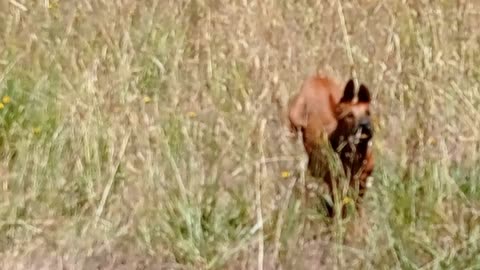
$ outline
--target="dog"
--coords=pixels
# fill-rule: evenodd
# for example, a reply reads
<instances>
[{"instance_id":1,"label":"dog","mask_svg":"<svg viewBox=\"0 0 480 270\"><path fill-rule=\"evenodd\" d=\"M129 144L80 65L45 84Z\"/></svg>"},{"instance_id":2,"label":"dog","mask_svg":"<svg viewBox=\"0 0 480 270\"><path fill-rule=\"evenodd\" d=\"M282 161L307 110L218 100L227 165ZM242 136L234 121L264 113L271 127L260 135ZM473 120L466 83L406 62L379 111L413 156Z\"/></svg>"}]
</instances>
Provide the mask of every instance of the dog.
<instances>
[{"instance_id":1,"label":"dog","mask_svg":"<svg viewBox=\"0 0 480 270\"><path fill-rule=\"evenodd\" d=\"M369 179L374 169L374 159L372 150L373 130L370 108L371 96L369 89L362 83L355 98L355 82L350 78L344 85L332 77L317 75L309 76L303 83L299 92L292 98L288 108L288 115L290 126L290 131L296 134L301 131L304 147L308 157L308 164L307 169L314 178L323 178L333 199L335 187L339 186L340 177L333 172L327 150L329 146L337 156L341 162L340 171L344 172L344 179L347 179L349 186L358 191L356 198L352 200L358 210L367 188ZM330 217L334 216L333 207L326 205Z\"/></svg>"}]
</instances>

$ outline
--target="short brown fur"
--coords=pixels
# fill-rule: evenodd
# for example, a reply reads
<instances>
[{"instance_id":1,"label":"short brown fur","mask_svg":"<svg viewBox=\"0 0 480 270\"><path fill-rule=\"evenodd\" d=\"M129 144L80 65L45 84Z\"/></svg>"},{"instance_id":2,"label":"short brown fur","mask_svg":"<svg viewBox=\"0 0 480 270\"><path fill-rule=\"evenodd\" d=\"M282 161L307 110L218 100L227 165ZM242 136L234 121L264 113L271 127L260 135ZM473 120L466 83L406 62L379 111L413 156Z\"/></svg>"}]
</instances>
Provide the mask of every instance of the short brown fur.
<instances>
[{"instance_id":1,"label":"short brown fur","mask_svg":"<svg viewBox=\"0 0 480 270\"><path fill-rule=\"evenodd\" d=\"M331 195L333 191L333 181L339 181L333 177L326 164L326 157L323 153L325 147L320 144L322 137L327 137L328 141L340 158L344 171L348 178L351 187L358 186L358 197L355 201L357 209L366 191L368 177L372 174L374 167L374 160L371 147L373 134L370 116L370 92L362 83L355 100L355 87L352 79L343 85L331 77L315 75L305 80L298 94L294 97L289 105L289 113L290 127L293 132L302 131L303 142L308 158L308 169L313 177L322 177L329 186ZM334 216L333 210L329 208L329 215Z\"/></svg>"}]
</instances>

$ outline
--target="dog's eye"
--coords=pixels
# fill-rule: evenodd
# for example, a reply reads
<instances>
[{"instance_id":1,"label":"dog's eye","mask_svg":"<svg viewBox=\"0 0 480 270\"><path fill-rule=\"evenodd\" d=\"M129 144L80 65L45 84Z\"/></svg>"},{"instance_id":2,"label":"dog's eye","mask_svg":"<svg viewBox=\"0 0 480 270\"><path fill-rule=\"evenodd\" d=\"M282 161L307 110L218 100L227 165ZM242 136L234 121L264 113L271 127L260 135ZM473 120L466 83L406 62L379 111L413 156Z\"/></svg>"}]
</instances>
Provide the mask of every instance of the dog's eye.
<instances>
[{"instance_id":1,"label":"dog's eye","mask_svg":"<svg viewBox=\"0 0 480 270\"><path fill-rule=\"evenodd\" d=\"M371 115L370 110L367 110L366 113L367 116L370 116Z\"/></svg>"},{"instance_id":2,"label":"dog's eye","mask_svg":"<svg viewBox=\"0 0 480 270\"><path fill-rule=\"evenodd\" d=\"M352 112L348 112L350 113L346 114L345 119L348 120L353 120L354 118L354 114Z\"/></svg>"}]
</instances>

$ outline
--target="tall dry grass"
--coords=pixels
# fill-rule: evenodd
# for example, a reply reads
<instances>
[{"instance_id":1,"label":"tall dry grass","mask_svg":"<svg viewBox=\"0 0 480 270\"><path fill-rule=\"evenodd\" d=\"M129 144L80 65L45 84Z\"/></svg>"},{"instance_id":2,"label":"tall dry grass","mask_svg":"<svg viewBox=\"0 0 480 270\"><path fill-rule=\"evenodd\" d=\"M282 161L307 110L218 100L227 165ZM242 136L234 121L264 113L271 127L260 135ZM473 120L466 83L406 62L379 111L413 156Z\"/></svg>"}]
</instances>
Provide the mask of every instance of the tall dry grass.
<instances>
[{"instance_id":1,"label":"tall dry grass","mask_svg":"<svg viewBox=\"0 0 480 270\"><path fill-rule=\"evenodd\" d=\"M341 10L337 1L247 1L203 0L41 1L0 0L0 93L3 98L0 113L0 256L4 269L183 269L480 269L480 158L479 25L480 6L473 1L343 1ZM299 143L289 140L283 123L286 103L305 77L319 70L347 80L353 69L359 81L365 82L374 93L376 170L375 181L365 200L365 218L332 223L313 205L305 205L295 187L302 184L303 149Z\"/></svg>"}]
</instances>

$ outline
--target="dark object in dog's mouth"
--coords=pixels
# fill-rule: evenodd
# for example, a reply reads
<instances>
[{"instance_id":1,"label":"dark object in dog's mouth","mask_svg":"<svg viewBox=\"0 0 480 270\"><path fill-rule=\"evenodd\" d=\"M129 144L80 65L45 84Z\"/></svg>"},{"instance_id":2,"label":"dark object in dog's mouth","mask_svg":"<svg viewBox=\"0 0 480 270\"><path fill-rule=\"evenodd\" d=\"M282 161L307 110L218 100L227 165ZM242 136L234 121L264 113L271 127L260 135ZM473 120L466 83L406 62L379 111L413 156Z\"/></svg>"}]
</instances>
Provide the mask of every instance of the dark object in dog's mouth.
<instances>
[{"instance_id":1,"label":"dark object in dog's mouth","mask_svg":"<svg viewBox=\"0 0 480 270\"><path fill-rule=\"evenodd\" d=\"M355 133L354 136L354 140L356 144L363 141L363 142L371 140L373 136L372 130L370 128L360 127L359 127Z\"/></svg>"}]
</instances>

